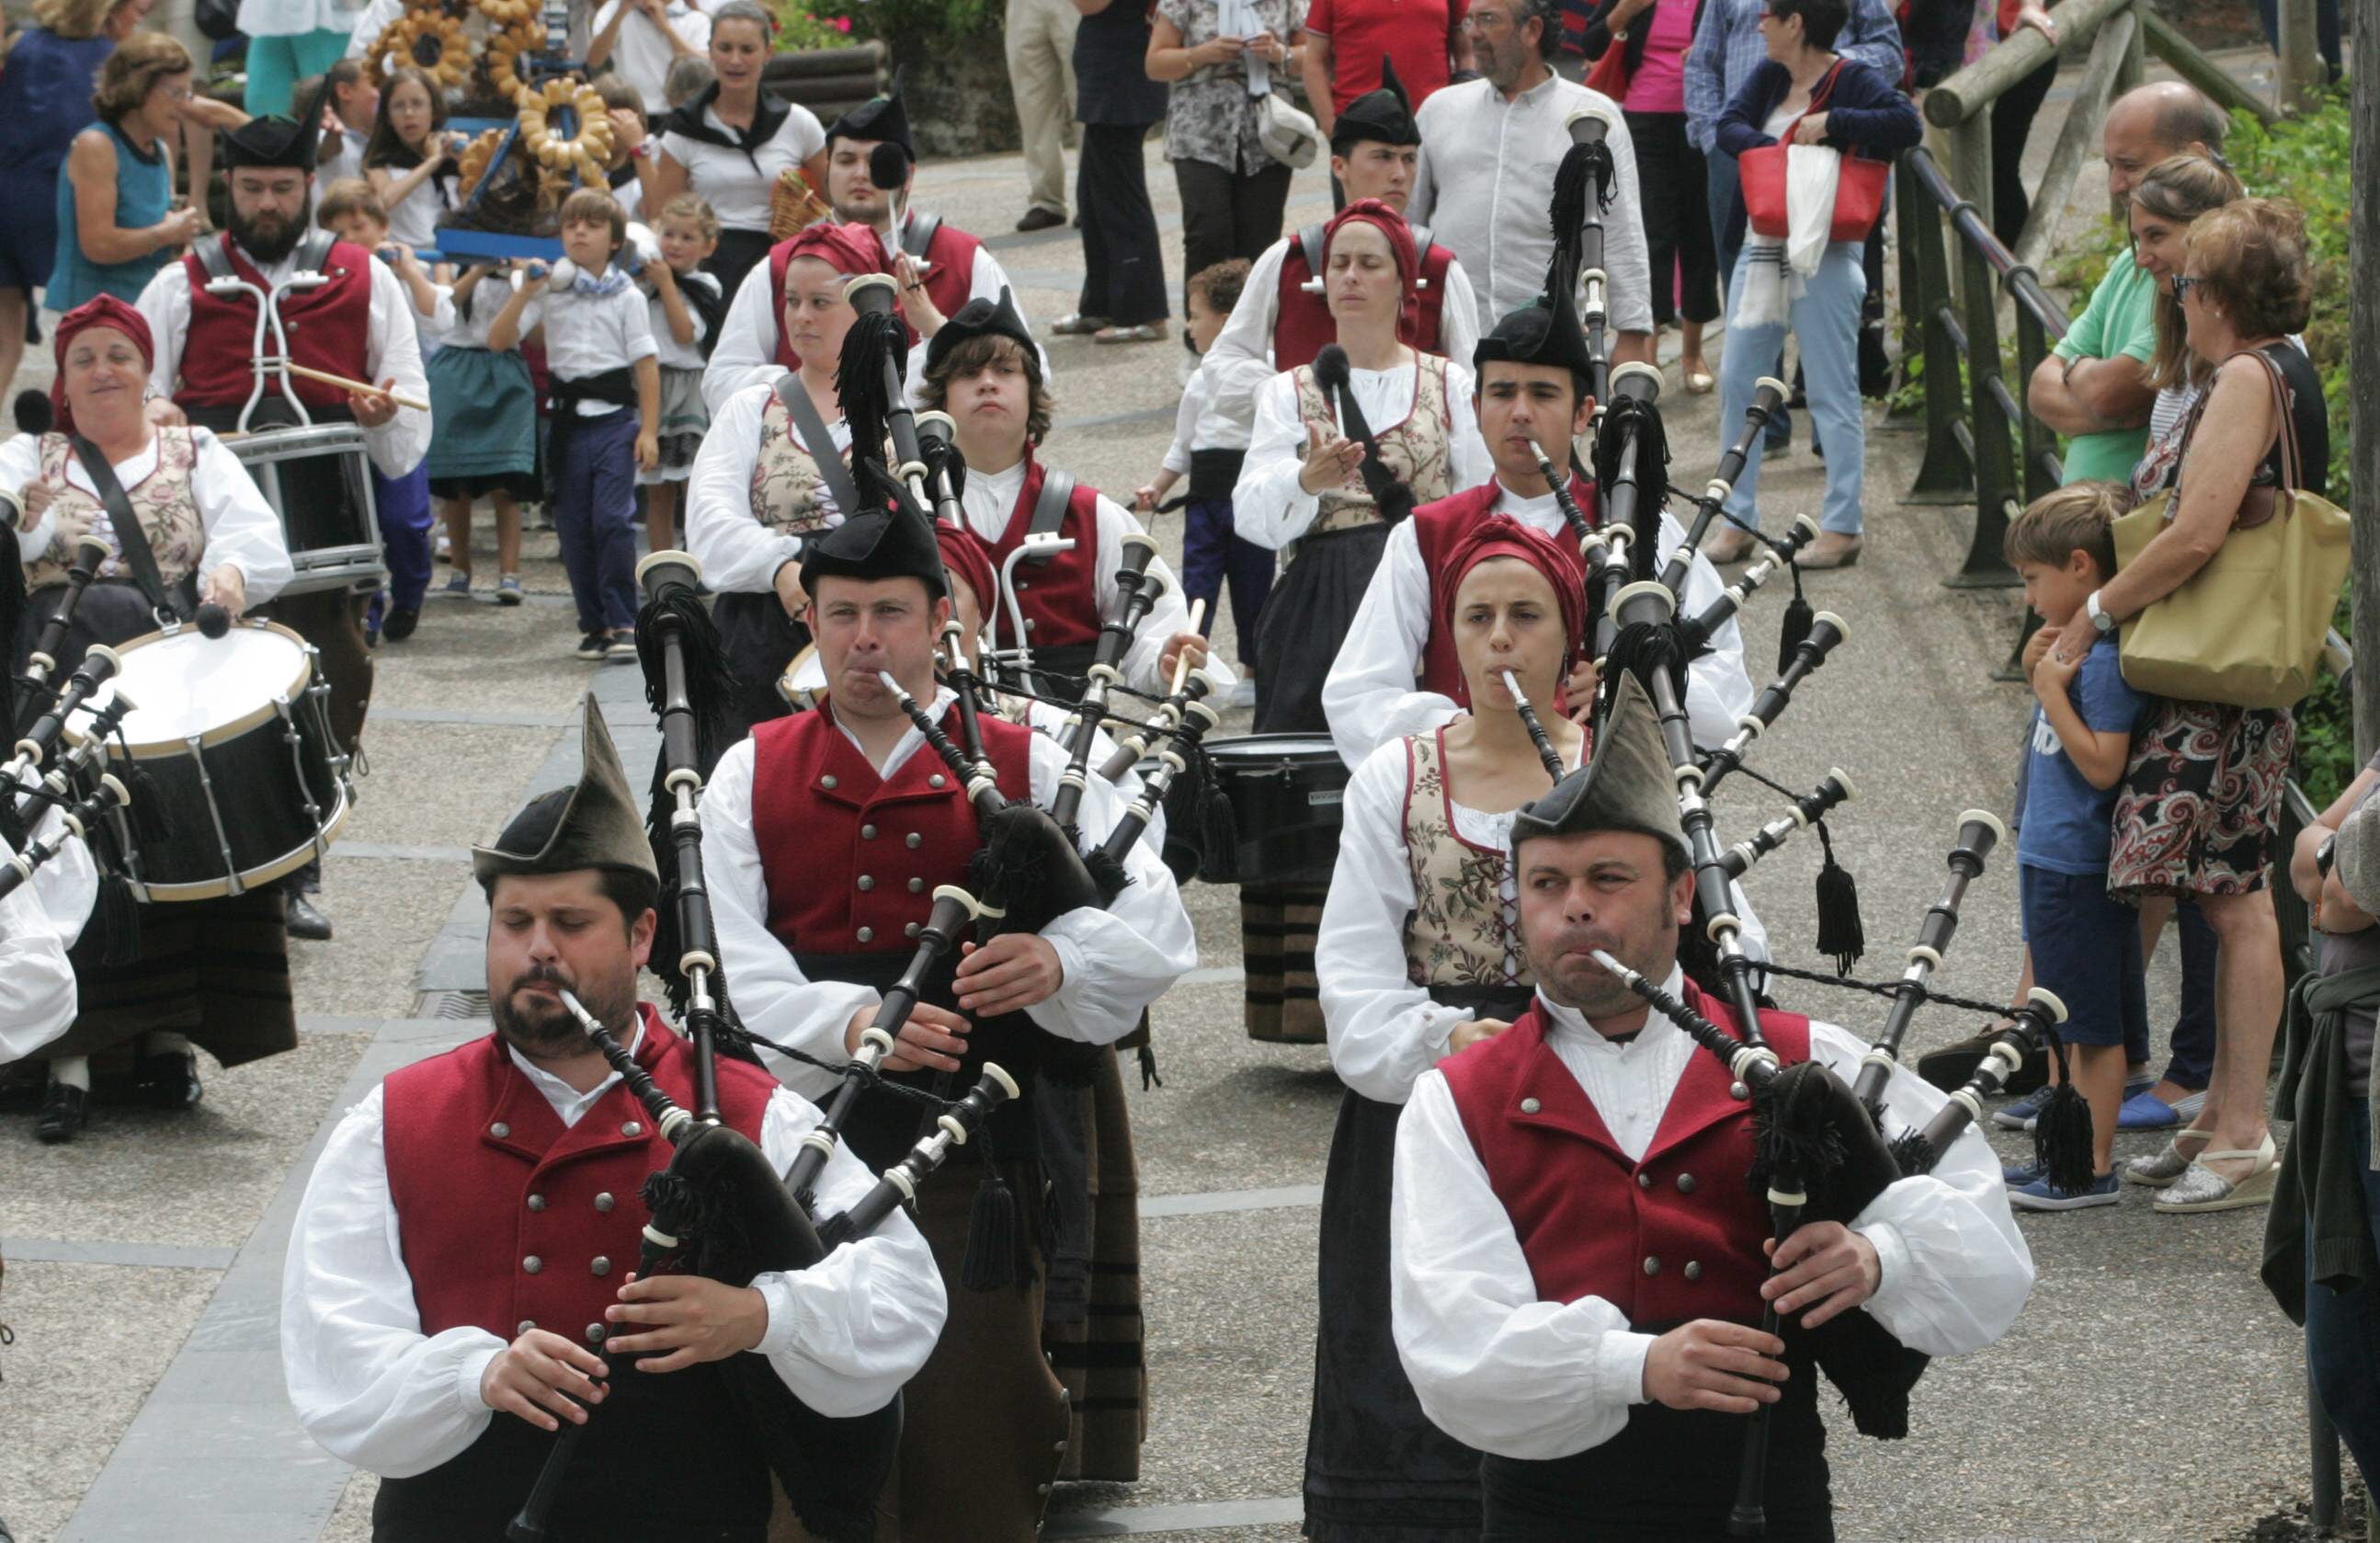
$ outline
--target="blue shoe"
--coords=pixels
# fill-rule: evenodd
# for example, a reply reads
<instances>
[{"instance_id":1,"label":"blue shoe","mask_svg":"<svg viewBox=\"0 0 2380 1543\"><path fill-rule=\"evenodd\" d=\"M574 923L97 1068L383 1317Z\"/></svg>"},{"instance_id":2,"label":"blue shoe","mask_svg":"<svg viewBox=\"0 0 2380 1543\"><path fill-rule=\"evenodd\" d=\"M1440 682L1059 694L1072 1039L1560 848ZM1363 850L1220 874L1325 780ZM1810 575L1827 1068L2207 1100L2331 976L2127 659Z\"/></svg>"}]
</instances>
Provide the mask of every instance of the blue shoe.
<instances>
[{"instance_id":1,"label":"blue shoe","mask_svg":"<svg viewBox=\"0 0 2380 1543\"><path fill-rule=\"evenodd\" d=\"M2049 1088L2044 1087L2012 1102L1993 1113L1992 1120L1995 1124L2005 1129L2028 1132L2034 1129L2041 1110L2049 1096Z\"/></svg>"},{"instance_id":2,"label":"blue shoe","mask_svg":"<svg viewBox=\"0 0 2380 1543\"><path fill-rule=\"evenodd\" d=\"M2119 1199L2120 1181L2117 1173L2111 1172L2098 1176L2082 1189L2070 1191L2057 1188L2044 1176L2027 1185L2010 1188L2008 1197L2013 1208L2030 1210L2067 1210L2115 1205Z\"/></svg>"},{"instance_id":3,"label":"blue shoe","mask_svg":"<svg viewBox=\"0 0 2380 1543\"><path fill-rule=\"evenodd\" d=\"M2042 1179L2045 1171L2042 1165L2037 1163L2028 1163L2018 1165L2003 1165L2003 1184L2013 1189L2033 1184Z\"/></svg>"},{"instance_id":4,"label":"blue shoe","mask_svg":"<svg viewBox=\"0 0 2380 1543\"><path fill-rule=\"evenodd\" d=\"M2180 1124L2181 1117L2177 1110L2157 1098L2145 1087L2135 1092L2129 1090L2120 1107L2118 1126L2119 1131L2138 1131L2168 1129Z\"/></svg>"}]
</instances>

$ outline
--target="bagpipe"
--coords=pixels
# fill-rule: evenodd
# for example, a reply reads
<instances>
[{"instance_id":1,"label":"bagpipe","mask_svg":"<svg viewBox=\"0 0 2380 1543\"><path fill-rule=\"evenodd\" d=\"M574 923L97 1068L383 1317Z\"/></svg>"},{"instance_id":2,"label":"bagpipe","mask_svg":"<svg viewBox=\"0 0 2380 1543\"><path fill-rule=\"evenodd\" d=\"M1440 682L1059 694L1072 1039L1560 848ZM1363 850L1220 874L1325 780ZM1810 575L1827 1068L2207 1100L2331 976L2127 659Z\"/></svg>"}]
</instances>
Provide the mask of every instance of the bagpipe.
<instances>
[{"instance_id":1,"label":"bagpipe","mask_svg":"<svg viewBox=\"0 0 2380 1543\"><path fill-rule=\"evenodd\" d=\"M1123 538L1123 553L1115 574L1120 594L1118 614L1103 623L1088 669L1086 691L1060 734L1059 743L1070 760L1052 800L1051 816L1063 828L1074 829L1090 772L1089 763L1098 731L1119 677L1119 667L1139 626L1163 590L1164 579L1148 570L1157 551L1155 541L1137 532Z\"/></svg>"},{"instance_id":2,"label":"bagpipe","mask_svg":"<svg viewBox=\"0 0 2380 1543\"><path fill-rule=\"evenodd\" d=\"M1558 784L1566 773L1559 753L1533 706L1524 694L1515 674L1510 669L1500 672L1509 694L1512 697L1516 710L1550 779Z\"/></svg>"},{"instance_id":3,"label":"bagpipe","mask_svg":"<svg viewBox=\"0 0 2380 1543\"><path fill-rule=\"evenodd\" d=\"M1605 214L1612 202L1616 163L1607 141L1612 121L1601 109L1589 106L1572 110L1564 124L1572 144L1557 176L1552 215L1559 250L1570 232L1576 232L1576 261L1556 274L1564 293L1582 293L1578 314L1590 360L1590 392L1597 404L1593 421L1599 426L1612 383L1609 364L1609 274L1605 265Z\"/></svg>"}]
</instances>

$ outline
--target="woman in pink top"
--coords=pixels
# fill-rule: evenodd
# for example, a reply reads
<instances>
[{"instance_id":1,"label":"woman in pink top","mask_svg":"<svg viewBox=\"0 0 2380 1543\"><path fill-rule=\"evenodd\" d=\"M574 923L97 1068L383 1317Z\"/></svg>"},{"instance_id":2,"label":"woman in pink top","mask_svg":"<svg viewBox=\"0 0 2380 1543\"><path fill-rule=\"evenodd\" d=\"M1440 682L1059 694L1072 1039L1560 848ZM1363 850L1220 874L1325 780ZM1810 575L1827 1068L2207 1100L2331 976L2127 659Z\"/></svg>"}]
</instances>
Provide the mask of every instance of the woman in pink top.
<instances>
[{"instance_id":1,"label":"woman in pink top","mask_svg":"<svg viewBox=\"0 0 2380 1543\"><path fill-rule=\"evenodd\" d=\"M1705 159L1687 138L1682 68L1704 0L1602 0L1585 24L1580 43L1588 60L1600 60L1614 44L1625 48L1627 87L1621 102L1635 151L1658 327L1682 320L1682 371L1690 394L1707 394L1715 384L1703 353L1703 327L1719 315L1718 274L1705 188Z\"/></svg>"}]
</instances>

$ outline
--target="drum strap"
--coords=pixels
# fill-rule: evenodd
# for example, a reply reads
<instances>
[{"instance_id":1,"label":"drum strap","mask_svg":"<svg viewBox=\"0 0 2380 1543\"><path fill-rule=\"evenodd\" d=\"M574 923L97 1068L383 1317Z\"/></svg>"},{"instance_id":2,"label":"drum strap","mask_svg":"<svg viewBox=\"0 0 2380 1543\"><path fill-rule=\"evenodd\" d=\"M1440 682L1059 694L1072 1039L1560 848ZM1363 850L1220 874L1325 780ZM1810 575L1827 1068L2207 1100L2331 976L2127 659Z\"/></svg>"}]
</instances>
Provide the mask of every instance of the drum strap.
<instances>
[{"instance_id":1,"label":"drum strap","mask_svg":"<svg viewBox=\"0 0 2380 1543\"><path fill-rule=\"evenodd\" d=\"M153 610L162 617L186 621L176 599L165 585L140 518L104 455L88 439L77 434L71 445L99 495L115 535L122 558Z\"/></svg>"},{"instance_id":2,"label":"drum strap","mask_svg":"<svg viewBox=\"0 0 2380 1543\"><path fill-rule=\"evenodd\" d=\"M862 508L857 488L844 459L836 448L829 426L825 423L796 374L788 373L777 381L776 393L785 407L798 438L818 467L821 480L845 519L856 517Z\"/></svg>"},{"instance_id":3,"label":"drum strap","mask_svg":"<svg viewBox=\"0 0 2380 1543\"><path fill-rule=\"evenodd\" d=\"M1028 536L1055 535L1061 533L1077 480L1074 474L1062 468L1046 468L1028 527ZM1051 558L1047 554L1023 559L1036 565L1047 563Z\"/></svg>"}]
</instances>

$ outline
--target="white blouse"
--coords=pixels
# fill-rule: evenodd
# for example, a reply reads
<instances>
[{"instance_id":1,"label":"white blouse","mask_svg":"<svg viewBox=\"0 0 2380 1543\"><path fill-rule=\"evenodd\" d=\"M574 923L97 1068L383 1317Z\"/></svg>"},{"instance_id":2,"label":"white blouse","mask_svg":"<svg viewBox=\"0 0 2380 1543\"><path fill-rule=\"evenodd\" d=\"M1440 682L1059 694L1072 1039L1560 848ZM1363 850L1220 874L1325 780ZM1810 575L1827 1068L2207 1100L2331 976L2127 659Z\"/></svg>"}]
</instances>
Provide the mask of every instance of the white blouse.
<instances>
[{"instance_id":1,"label":"white blouse","mask_svg":"<svg viewBox=\"0 0 2380 1543\"><path fill-rule=\"evenodd\" d=\"M1260 546L1279 549L1302 536L1318 513L1318 495L1306 492L1298 485L1307 448L1306 431L1298 409L1294 371L1276 373L1257 393L1254 431L1233 498L1234 533ZM1446 369L1451 494L1481 485L1495 474L1492 458L1477 430L1471 371L1462 364L1449 363ZM1404 420L1415 406L1417 366L1406 363L1386 371L1351 370L1350 388L1368 427L1378 435Z\"/></svg>"},{"instance_id":2,"label":"white blouse","mask_svg":"<svg viewBox=\"0 0 2380 1543\"><path fill-rule=\"evenodd\" d=\"M241 570L249 608L270 601L295 575L282 521L232 451L211 430L192 430L197 451L189 480L207 540L197 570L201 580L226 563ZM18 434L0 443L0 499L15 504L41 471L41 442L38 436ZM57 521L55 504L30 531L20 531L20 548L28 562L46 553L60 562L71 561L71 550L50 551L56 544ZM157 470L158 452L153 435L147 448L112 466L119 483L128 491ZM78 458L69 456L65 472L70 484L96 498L100 495ZM116 537L103 507L93 512L92 532L114 546Z\"/></svg>"},{"instance_id":3,"label":"white blouse","mask_svg":"<svg viewBox=\"0 0 2380 1543\"><path fill-rule=\"evenodd\" d=\"M764 232L770 228L771 189L783 170L799 166L825 147L825 131L816 115L800 103L789 103L785 117L771 139L754 147L750 155L733 146L706 143L673 130L661 135L662 149L688 172L688 187L710 203L724 229ZM731 136L736 133L708 106L703 115L708 127Z\"/></svg>"},{"instance_id":4,"label":"white blouse","mask_svg":"<svg viewBox=\"0 0 2380 1543\"><path fill-rule=\"evenodd\" d=\"M687 549L702 566L705 583L715 592L767 593L773 589L775 574L783 564L800 560L803 538L762 525L752 514L751 477L758 459L764 414L774 384L757 384L739 392L715 411L689 472L686 509ZM839 417L829 426L837 452L847 455L851 439L846 422ZM826 511L826 529L841 525L844 516L822 487L820 497Z\"/></svg>"},{"instance_id":5,"label":"white blouse","mask_svg":"<svg viewBox=\"0 0 2380 1543\"><path fill-rule=\"evenodd\" d=\"M300 1426L334 1457L390 1478L419 1475L459 1456L498 1415L480 1399L480 1377L508 1342L473 1326L424 1336L390 1191L383 1143L383 1089L377 1086L335 1126L307 1185L284 1266L280 1340L285 1380ZM905 1212L896 1211L882 1226L804 1270L759 1274L751 1283L768 1304L768 1325L758 1349L788 1389L822 1415L848 1418L881 1407L919 1370L939 1337L948 1305L930 1251ZM780 1088L766 1106L759 1144L774 1165L785 1169L821 1116L810 1102ZM876 1176L839 1144L820 1182L820 1214L846 1209L872 1189ZM616 1073L585 1095L507 1049L516 1065L568 1127L620 1079Z\"/></svg>"},{"instance_id":6,"label":"white blouse","mask_svg":"<svg viewBox=\"0 0 2380 1543\"><path fill-rule=\"evenodd\" d=\"M1421 1075L1398 1127L1390 1226L1391 1317L1400 1356L1427 1416L1456 1440L1508 1458L1543 1461L1572 1455L1611 1440L1643 1402L1644 1360L1654 1337L1634 1331L1613 1303L1592 1294L1567 1304L1541 1301L1513 1225L1465 1131L1442 1072ZM1882 1284L1863 1307L1905 1346L1936 1356L1967 1354L1993 1343L2011 1326L2035 1278L2032 1258L2007 1201L1998 1159L1982 1134L1970 1126L1931 1173L1892 1183L1851 1224L1877 1249ZM1609 1042L1577 1014L1537 999L1553 1022L1546 1040L1581 1085L1623 1153L1636 1160L1647 1149L1691 1056L1706 1053L1658 1012L1630 1045ZM1883 1104L1891 1131L1922 1126L1948 1100L1909 1071L1894 1070ZM1835 1025L1812 1022L1812 1056L1851 1080L1867 1047ZM1673 967L1667 987L1677 991L1682 975Z\"/></svg>"}]
</instances>

